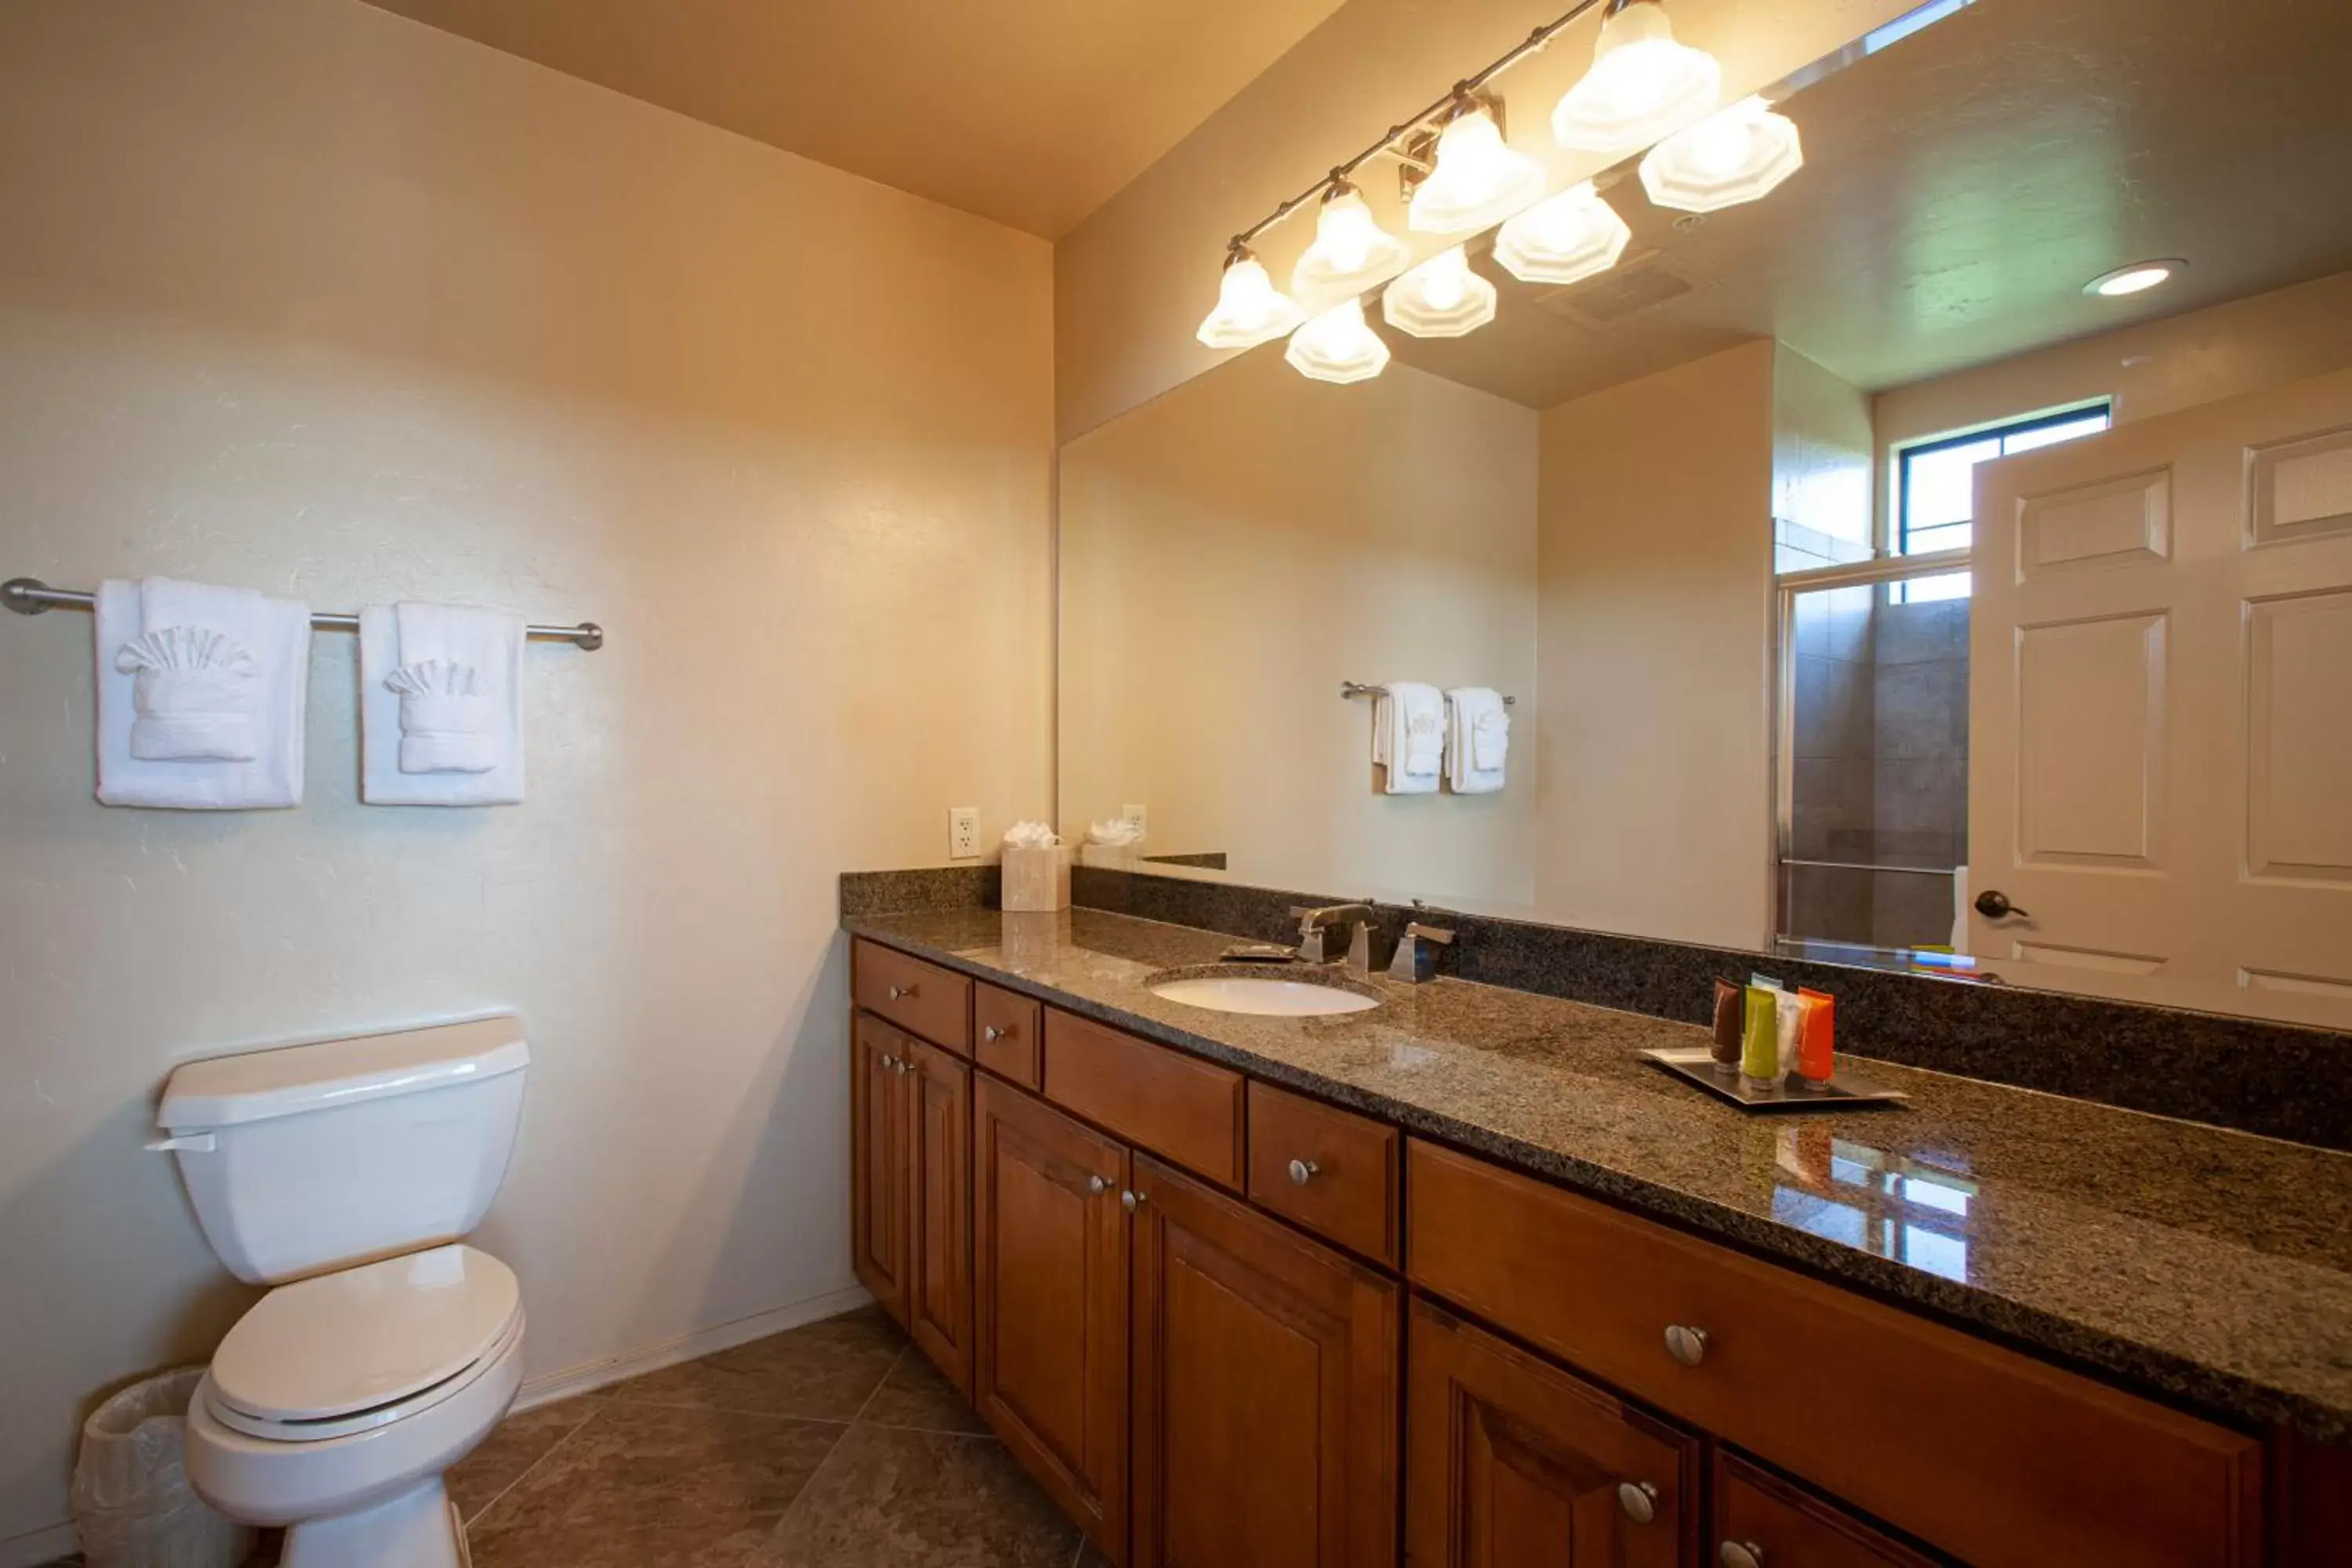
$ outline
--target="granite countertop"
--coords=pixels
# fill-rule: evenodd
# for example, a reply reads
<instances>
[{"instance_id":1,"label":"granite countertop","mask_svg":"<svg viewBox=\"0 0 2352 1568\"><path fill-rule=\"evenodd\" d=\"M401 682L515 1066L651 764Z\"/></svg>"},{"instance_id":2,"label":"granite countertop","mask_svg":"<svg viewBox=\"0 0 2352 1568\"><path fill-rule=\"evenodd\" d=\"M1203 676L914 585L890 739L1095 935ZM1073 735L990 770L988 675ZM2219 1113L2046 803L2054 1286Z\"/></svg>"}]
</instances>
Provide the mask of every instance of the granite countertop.
<instances>
[{"instance_id":1,"label":"granite countertop","mask_svg":"<svg viewBox=\"0 0 2352 1568\"><path fill-rule=\"evenodd\" d=\"M2282 1424L2321 1441L2352 1441L2352 1156L1885 1063L1859 1064L1868 1076L1910 1095L1905 1109L1756 1118L1722 1104L1636 1058L1638 1049L1706 1045L1706 1031L1691 1026L1448 978L1416 987L1373 977L1384 1005L1355 1015L1288 1019L1215 1013L1159 999L1142 983L1162 970L1214 963L1232 938L1087 909L1035 915L971 909L845 919L845 930L1101 1021L1373 1114L1644 1213L2246 1424Z\"/></svg>"}]
</instances>

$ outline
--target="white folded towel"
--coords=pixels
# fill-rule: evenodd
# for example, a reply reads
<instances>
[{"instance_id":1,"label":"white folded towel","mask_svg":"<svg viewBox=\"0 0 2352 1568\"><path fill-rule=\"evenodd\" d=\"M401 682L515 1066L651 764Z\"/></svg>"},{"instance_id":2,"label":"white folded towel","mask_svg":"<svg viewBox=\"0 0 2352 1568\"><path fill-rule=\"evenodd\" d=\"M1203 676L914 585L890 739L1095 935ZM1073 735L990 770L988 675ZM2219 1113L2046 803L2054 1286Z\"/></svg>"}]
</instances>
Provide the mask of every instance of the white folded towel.
<instances>
[{"instance_id":1,"label":"white folded towel","mask_svg":"<svg viewBox=\"0 0 2352 1568\"><path fill-rule=\"evenodd\" d=\"M1444 697L1435 686L1414 682L1387 682L1375 702L1373 759L1385 772L1385 792L1392 795L1436 792L1443 772L1444 717Z\"/></svg>"},{"instance_id":2,"label":"white folded towel","mask_svg":"<svg viewBox=\"0 0 2352 1568\"><path fill-rule=\"evenodd\" d=\"M524 776L520 689L524 625L520 617L495 611L403 602L395 606L370 605L361 611L362 798L369 804L455 805L515 804L522 800Z\"/></svg>"},{"instance_id":3,"label":"white folded towel","mask_svg":"<svg viewBox=\"0 0 2352 1568\"><path fill-rule=\"evenodd\" d=\"M1505 786L1510 715L1502 695L1491 688L1450 688L1444 694L1447 711L1447 777L1449 787L1456 794L1496 793Z\"/></svg>"},{"instance_id":4,"label":"white folded towel","mask_svg":"<svg viewBox=\"0 0 2352 1568\"><path fill-rule=\"evenodd\" d=\"M107 805L215 810L289 807L301 804L310 626L308 605L245 590L152 578L102 583L96 595L98 800Z\"/></svg>"}]
</instances>

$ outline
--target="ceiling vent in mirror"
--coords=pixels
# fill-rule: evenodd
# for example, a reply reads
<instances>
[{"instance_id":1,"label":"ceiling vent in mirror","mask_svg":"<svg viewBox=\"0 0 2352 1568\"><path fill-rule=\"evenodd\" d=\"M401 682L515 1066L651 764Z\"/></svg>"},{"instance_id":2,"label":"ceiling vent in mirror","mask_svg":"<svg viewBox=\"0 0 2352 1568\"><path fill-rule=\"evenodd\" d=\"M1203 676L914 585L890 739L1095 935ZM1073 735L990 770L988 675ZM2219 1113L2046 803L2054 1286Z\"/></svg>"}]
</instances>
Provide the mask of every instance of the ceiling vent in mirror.
<instances>
[{"instance_id":1,"label":"ceiling vent in mirror","mask_svg":"<svg viewBox=\"0 0 2352 1568\"><path fill-rule=\"evenodd\" d=\"M1625 321L1699 291L1704 286L1700 280L1677 269L1659 252L1654 250L1622 261L1615 269L1540 296L1536 302L1545 310L1576 324L1598 331L1608 330Z\"/></svg>"}]
</instances>

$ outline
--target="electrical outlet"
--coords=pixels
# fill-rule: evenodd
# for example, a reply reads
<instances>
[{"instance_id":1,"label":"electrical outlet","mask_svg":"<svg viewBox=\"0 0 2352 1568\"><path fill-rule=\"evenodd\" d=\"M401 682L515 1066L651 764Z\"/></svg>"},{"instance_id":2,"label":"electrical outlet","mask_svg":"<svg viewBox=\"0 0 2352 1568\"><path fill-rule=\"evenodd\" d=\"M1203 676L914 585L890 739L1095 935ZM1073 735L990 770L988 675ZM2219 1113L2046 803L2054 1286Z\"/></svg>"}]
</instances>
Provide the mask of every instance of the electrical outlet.
<instances>
[{"instance_id":1,"label":"electrical outlet","mask_svg":"<svg viewBox=\"0 0 2352 1568\"><path fill-rule=\"evenodd\" d=\"M951 859L967 859L980 856L978 808L973 806L950 807L950 856Z\"/></svg>"},{"instance_id":2,"label":"electrical outlet","mask_svg":"<svg viewBox=\"0 0 2352 1568\"><path fill-rule=\"evenodd\" d=\"M1139 833L1148 837L1147 807L1137 803L1123 805L1121 813L1122 818L1133 824Z\"/></svg>"}]
</instances>

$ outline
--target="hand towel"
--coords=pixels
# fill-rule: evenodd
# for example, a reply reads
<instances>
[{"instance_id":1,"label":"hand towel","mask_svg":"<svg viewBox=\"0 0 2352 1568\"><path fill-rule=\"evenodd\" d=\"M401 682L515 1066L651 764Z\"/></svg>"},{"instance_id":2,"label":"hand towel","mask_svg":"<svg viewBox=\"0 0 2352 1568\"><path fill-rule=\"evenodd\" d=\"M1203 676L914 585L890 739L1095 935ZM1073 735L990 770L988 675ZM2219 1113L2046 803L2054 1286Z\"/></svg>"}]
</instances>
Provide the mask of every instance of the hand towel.
<instances>
[{"instance_id":1,"label":"hand towel","mask_svg":"<svg viewBox=\"0 0 2352 1568\"><path fill-rule=\"evenodd\" d=\"M1373 759L1385 772L1385 793L1394 795L1436 792L1443 773L1444 712L1443 695L1434 686L1415 682L1387 682L1375 702Z\"/></svg>"},{"instance_id":2,"label":"hand towel","mask_svg":"<svg viewBox=\"0 0 2352 1568\"><path fill-rule=\"evenodd\" d=\"M369 804L460 806L520 803L523 799L524 768L520 693L524 624L518 616L466 607L403 603L395 606L370 605L361 611L362 800Z\"/></svg>"},{"instance_id":3,"label":"hand towel","mask_svg":"<svg viewBox=\"0 0 2352 1568\"><path fill-rule=\"evenodd\" d=\"M96 595L98 800L104 805L214 810L292 807L301 803L310 627L308 605L238 589L153 578L102 583Z\"/></svg>"},{"instance_id":4,"label":"hand towel","mask_svg":"<svg viewBox=\"0 0 2352 1568\"><path fill-rule=\"evenodd\" d=\"M1447 715L1447 777L1449 787L1456 794L1495 793L1505 787L1510 715L1501 694L1491 688L1451 688L1444 693Z\"/></svg>"}]
</instances>

